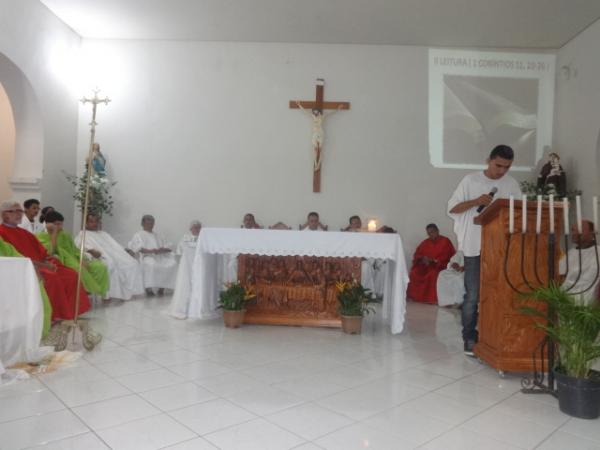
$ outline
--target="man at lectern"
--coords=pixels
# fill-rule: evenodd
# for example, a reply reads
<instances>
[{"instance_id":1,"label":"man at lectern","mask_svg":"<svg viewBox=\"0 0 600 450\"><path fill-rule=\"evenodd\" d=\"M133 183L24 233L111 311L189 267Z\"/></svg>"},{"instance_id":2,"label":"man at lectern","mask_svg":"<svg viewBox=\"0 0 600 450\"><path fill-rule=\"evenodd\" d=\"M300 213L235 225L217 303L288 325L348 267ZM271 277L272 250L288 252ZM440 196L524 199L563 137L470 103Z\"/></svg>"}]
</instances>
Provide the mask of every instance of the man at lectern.
<instances>
[{"instance_id":1,"label":"man at lectern","mask_svg":"<svg viewBox=\"0 0 600 450\"><path fill-rule=\"evenodd\" d=\"M448 202L447 212L454 221L454 230L457 236L458 250L462 251L464 256L464 271L465 295L462 310L462 335L464 343L464 353L469 356L474 356L473 349L478 339L477 323L478 317L480 273L481 226L474 223L474 218L496 198L507 198L511 195L520 198L522 194L518 182L507 173L511 166L514 159L514 153L511 147L504 145L498 145L491 152L487 161L487 169L466 175L459 184Z\"/></svg>"}]
</instances>

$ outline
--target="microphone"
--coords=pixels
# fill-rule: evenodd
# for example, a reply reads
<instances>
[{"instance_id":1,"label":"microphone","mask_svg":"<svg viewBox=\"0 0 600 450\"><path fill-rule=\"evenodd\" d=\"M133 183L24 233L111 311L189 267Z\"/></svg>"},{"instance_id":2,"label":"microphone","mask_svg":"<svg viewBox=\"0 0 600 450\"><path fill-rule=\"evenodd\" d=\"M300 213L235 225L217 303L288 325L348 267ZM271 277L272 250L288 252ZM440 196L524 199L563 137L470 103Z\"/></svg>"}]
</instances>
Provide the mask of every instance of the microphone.
<instances>
[{"instance_id":1,"label":"microphone","mask_svg":"<svg viewBox=\"0 0 600 450\"><path fill-rule=\"evenodd\" d=\"M491 191L487 194L493 198L496 193L497 193L498 189L497 187L493 187ZM477 213L481 213L482 211L487 205L480 205L477 209Z\"/></svg>"}]
</instances>

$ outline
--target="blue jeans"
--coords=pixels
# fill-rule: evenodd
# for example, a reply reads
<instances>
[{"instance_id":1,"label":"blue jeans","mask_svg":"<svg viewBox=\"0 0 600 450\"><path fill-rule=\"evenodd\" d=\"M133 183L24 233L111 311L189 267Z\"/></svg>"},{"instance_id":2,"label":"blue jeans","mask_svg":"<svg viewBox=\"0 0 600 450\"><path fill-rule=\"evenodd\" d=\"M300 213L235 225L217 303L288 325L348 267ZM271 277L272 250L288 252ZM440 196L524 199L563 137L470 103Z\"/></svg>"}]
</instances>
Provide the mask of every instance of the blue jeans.
<instances>
[{"instance_id":1,"label":"blue jeans","mask_svg":"<svg viewBox=\"0 0 600 450\"><path fill-rule=\"evenodd\" d=\"M477 324L478 318L479 295L480 281L480 256L470 257L464 256L464 284L466 292L464 296L464 301L462 307L462 336L464 342L470 341L477 342L478 338Z\"/></svg>"}]
</instances>

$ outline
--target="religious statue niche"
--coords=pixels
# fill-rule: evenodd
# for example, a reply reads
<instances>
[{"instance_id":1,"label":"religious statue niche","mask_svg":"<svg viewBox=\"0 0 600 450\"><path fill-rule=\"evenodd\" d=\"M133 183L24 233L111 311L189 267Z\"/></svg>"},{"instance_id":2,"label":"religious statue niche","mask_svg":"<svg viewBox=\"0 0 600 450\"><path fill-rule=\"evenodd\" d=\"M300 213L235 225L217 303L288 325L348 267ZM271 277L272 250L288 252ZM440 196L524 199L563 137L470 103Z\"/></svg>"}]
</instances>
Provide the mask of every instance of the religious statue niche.
<instances>
[{"instance_id":1,"label":"religious statue niche","mask_svg":"<svg viewBox=\"0 0 600 450\"><path fill-rule=\"evenodd\" d=\"M340 326L340 317L338 313L337 292L335 285L337 281L360 281L361 271L361 258L346 258L299 256L264 256L247 254L238 256L238 279L243 284L249 284L253 286L256 294L256 298L246 304L245 323L268 324L325 326L333 327Z\"/></svg>"},{"instance_id":2,"label":"religious statue niche","mask_svg":"<svg viewBox=\"0 0 600 450\"><path fill-rule=\"evenodd\" d=\"M542 168L537 180L537 185L538 189L545 193L552 193L559 197L564 197L567 195L566 182L566 174L560 163L560 156L556 153L553 152L548 155L548 161Z\"/></svg>"},{"instance_id":3,"label":"religious statue niche","mask_svg":"<svg viewBox=\"0 0 600 450\"><path fill-rule=\"evenodd\" d=\"M312 140L311 140L313 151L313 192L320 192L321 188L321 179L322 157L324 134L323 122L326 116L330 115L340 110L346 110L350 109L350 102L324 102L324 79L318 78L316 81L316 97L315 101L310 101L290 100L289 107L293 109L300 109L312 120ZM324 110L333 110L325 113Z\"/></svg>"}]
</instances>

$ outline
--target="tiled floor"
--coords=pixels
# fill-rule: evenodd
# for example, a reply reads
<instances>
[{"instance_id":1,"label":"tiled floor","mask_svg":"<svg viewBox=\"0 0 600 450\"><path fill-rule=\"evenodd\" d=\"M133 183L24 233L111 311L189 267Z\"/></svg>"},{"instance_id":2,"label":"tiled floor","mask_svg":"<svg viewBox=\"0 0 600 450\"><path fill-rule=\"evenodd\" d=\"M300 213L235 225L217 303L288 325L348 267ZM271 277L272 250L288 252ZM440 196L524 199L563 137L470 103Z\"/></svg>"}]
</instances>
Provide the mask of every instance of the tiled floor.
<instances>
[{"instance_id":1,"label":"tiled floor","mask_svg":"<svg viewBox=\"0 0 600 450\"><path fill-rule=\"evenodd\" d=\"M94 328L104 334L103 344L77 362L75 366L0 389L0 450L31 448L87 450L106 449L295 450L412 449L437 450L505 450L528 449L553 450L600 450L600 421L576 420L561 413L553 397L521 395L519 377L499 378L496 372L462 354L458 312L424 305L409 304L405 333L392 337L379 315L368 318L362 336L350 336L331 329L247 326L237 330L225 330L220 321L178 321L164 314L170 299L151 298L97 307L91 314Z\"/></svg>"}]
</instances>

